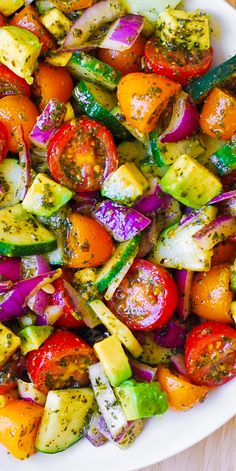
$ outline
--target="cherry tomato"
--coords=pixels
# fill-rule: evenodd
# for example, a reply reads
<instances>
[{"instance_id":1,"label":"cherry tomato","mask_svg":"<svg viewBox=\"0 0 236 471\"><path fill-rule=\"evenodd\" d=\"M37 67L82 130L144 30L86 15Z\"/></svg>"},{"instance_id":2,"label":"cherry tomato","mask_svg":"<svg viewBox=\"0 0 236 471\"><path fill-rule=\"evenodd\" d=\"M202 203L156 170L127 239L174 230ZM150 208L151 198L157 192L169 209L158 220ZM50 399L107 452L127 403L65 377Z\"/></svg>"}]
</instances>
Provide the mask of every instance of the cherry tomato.
<instances>
[{"instance_id":1,"label":"cherry tomato","mask_svg":"<svg viewBox=\"0 0 236 471\"><path fill-rule=\"evenodd\" d=\"M187 374L194 383L201 385L206 385L212 387L224 384L236 376L236 330L226 324L215 322L204 322L193 329L188 335L185 346L185 355Z\"/></svg>"},{"instance_id":2,"label":"cherry tomato","mask_svg":"<svg viewBox=\"0 0 236 471\"><path fill-rule=\"evenodd\" d=\"M77 213L72 213L70 219L71 227L69 231L67 240L68 246L68 258L67 265L71 268L76 268L95 267L103 264L112 256L113 246L112 239L110 235L96 220L91 217Z\"/></svg>"},{"instance_id":3,"label":"cherry tomato","mask_svg":"<svg viewBox=\"0 0 236 471\"><path fill-rule=\"evenodd\" d=\"M8 152L8 134L6 126L1 122L0 123L0 162L2 162L5 158Z\"/></svg>"},{"instance_id":4,"label":"cherry tomato","mask_svg":"<svg viewBox=\"0 0 236 471\"><path fill-rule=\"evenodd\" d=\"M207 97L203 106L202 111L200 117L200 125L204 133L214 138L225 140L231 139L236 132L236 99L231 95L216 87L210 93Z\"/></svg>"},{"instance_id":5,"label":"cherry tomato","mask_svg":"<svg viewBox=\"0 0 236 471\"><path fill-rule=\"evenodd\" d=\"M209 320L228 323L233 323L230 311L230 306L233 299L233 294L230 288L230 282L231 274L230 265L224 265L220 264L214 266L207 272L196 273L193 279L191 289L191 300L193 312L199 316Z\"/></svg>"},{"instance_id":6,"label":"cherry tomato","mask_svg":"<svg viewBox=\"0 0 236 471\"><path fill-rule=\"evenodd\" d=\"M63 277L60 277L52 283L55 289L55 293L50 296L49 305L56 305L63 308L62 315L55 324L56 328L57 327L78 328L83 326L84 324L83 320L77 319L76 316L75 308L73 304L72 300L67 291L65 285L65 281Z\"/></svg>"},{"instance_id":7,"label":"cherry tomato","mask_svg":"<svg viewBox=\"0 0 236 471\"><path fill-rule=\"evenodd\" d=\"M0 27L5 26L7 24L6 21L5 17L0 13Z\"/></svg>"},{"instance_id":8,"label":"cherry tomato","mask_svg":"<svg viewBox=\"0 0 236 471\"><path fill-rule=\"evenodd\" d=\"M191 78L195 78L203 75L208 71L211 66L213 58L213 50L211 47L209 50L201 52L193 50L189 51L184 51L181 49L176 50L170 49L161 44L160 39L154 36L146 43L145 50L145 57L148 70L149 70L157 74L178 82L183 85L187 83Z\"/></svg>"},{"instance_id":9,"label":"cherry tomato","mask_svg":"<svg viewBox=\"0 0 236 471\"><path fill-rule=\"evenodd\" d=\"M0 367L0 394L7 394L17 388L17 379L22 376L21 375L25 365L25 358L21 355L20 351L16 351L13 355L4 365Z\"/></svg>"},{"instance_id":10,"label":"cherry tomato","mask_svg":"<svg viewBox=\"0 0 236 471\"><path fill-rule=\"evenodd\" d=\"M236 257L236 246L235 242L232 241L228 239L224 241L219 243L218 245L214 247L213 251L213 255L211 261L211 266L222 263L233 262Z\"/></svg>"},{"instance_id":11,"label":"cherry tomato","mask_svg":"<svg viewBox=\"0 0 236 471\"><path fill-rule=\"evenodd\" d=\"M46 105L50 99L55 98L65 103L70 99L72 93L73 87L73 82L69 72L65 67L59 67L50 65L46 63L40 63L34 75L34 82L32 86L32 92L36 99L38 103L40 110L43 110Z\"/></svg>"},{"instance_id":12,"label":"cherry tomato","mask_svg":"<svg viewBox=\"0 0 236 471\"><path fill-rule=\"evenodd\" d=\"M61 389L70 385L73 380L78 382L82 386L88 385L89 381L87 370L89 366L97 361L94 351L85 341L69 331L59 331L53 333L38 350L34 350L28 354L28 371L31 379L38 389L45 394L52 389Z\"/></svg>"},{"instance_id":13,"label":"cherry tomato","mask_svg":"<svg viewBox=\"0 0 236 471\"><path fill-rule=\"evenodd\" d=\"M27 30L31 32L37 36L42 44L41 52L44 53L55 46L55 41L54 39L40 21L40 17L36 8L31 5L26 5L23 9L16 13L10 21L10 24L14 26L20 27Z\"/></svg>"},{"instance_id":14,"label":"cherry tomato","mask_svg":"<svg viewBox=\"0 0 236 471\"><path fill-rule=\"evenodd\" d=\"M180 411L187 410L191 408L200 402L204 400L209 390L209 388L205 386L198 386L191 383L189 381L184 375L175 373L174 375L167 367L162 366L158 368L157 377L161 387L165 393L166 392L169 405L172 409Z\"/></svg>"},{"instance_id":15,"label":"cherry tomato","mask_svg":"<svg viewBox=\"0 0 236 471\"><path fill-rule=\"evenodd\" d=\"M69 0L71 1L65 0L52 0L53 5L54 5L59 9L64 12L69 13L71 13L78 10L87 8L93 5L94 1L95 0Z\"/></svg>"},{"instance_id":16,"label":"cherry tomato","mask_svg":"<svg viewBox=\"0 0 236 471\"><path fill-rule=\"evenodd\" d=\"M74 121L63 125L55 132L49 144L48 153L48 160L50 172L55 180L77 192L84 191L91 191L99 189L105 178L118 167L118 159L113 138L110 132L101 124L87 117L82 117Z\"/></svg>"},{"instance_id":17,"label":"cherry tomato","mask_svg":"<svg viewBox=\"0 0 236 471\"><path fill-rule=\"evenodd\" d=\"M136 259L125 277L111 299L108 303L111 309L120 320L133 330L138 330L149 331L165 325L170 319L176 308L178 300L178 293L177 288L170 273L165 269L148 261L140 259Z\"/></svg>"},{"instance_id":18,"label":"cherry tomato","mask_svg":"<svg viewBox=\"0 0 236 471\"><path fill-rule=\"evenodd\" d=\"M108 64L118 70L124 75L134 72L141 72L142 68L141 62L144 55L145 39L142 35L139 35L132 47L124 51L119 51L111 49L104 49L100 48L98 51L98 58L102 61Z\"/></svg>"},{"instance_id":19,"label":"cherry tomato","mask_svg":"<svg viewBox=\"0 0 236 471\"><path fill-rule=\"evenodd\" d=\"M12 152L18 152L18 147L17 140L15 135L15 131L18 126L22 127L24 135L24 139L27 145L30 146L29 134L33 127L36 121L38 113L36 107L32 101L28 97L24 96L17 96L14 95L10 96L6 96L0 99L0 120L5 126L7 130L8 134L8 140L9 150Z\"/></svg>"},{"instance_id":20,"label":"cherry tomato","mask_svg":"<svg viewBox=\"0 0 236 471\"><path fill-rule=\"evenodd\" d=\"M30 87L24 79L16 75L16 74L3 64L0 64L0 98L10 95L20 95L29 97L30 95Z\"/></svg>"}]
</instances>

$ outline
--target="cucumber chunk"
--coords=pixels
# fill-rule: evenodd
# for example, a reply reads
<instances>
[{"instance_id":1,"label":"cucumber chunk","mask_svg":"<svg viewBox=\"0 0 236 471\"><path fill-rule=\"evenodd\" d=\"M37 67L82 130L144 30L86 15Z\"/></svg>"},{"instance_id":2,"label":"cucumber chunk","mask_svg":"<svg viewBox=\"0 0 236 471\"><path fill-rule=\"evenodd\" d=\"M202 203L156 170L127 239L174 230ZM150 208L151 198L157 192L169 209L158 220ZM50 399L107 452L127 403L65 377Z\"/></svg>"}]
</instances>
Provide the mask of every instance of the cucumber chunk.
<instances>
[{"instance_id":1,"label":"cucumber chunk","mask_svg":"<svg viewBox=\"0 0 236 471\"><path fill-rule=\"evenodd\" d=\"M2 194L0 196L0 209L17 204L20 200L21 195L20 194L21 185L22 177L22 171L20 166L18 160L10 158L6 158L0 165L0 184L3 190Z\"/></svg>"}]
</instances>

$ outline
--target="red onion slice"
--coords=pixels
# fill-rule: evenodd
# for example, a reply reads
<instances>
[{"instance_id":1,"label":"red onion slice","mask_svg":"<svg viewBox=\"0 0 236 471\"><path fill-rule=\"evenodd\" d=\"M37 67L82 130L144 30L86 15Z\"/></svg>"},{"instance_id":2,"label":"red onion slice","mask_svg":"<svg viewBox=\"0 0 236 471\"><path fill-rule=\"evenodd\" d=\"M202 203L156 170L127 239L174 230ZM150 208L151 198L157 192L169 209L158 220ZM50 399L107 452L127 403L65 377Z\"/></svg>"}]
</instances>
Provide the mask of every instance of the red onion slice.
<instances>
[{"instance_id":1,"label":"red onion slice","mask_svg":"<svg viewBox=\"0 0 236 471\"><path fill-rule=\"evenodd\" d=\"M221 216L211 222L195 233L192 237L199 246L204 249L209 250L213 248L216 244L224 240L228 237L233 235L236 231L236 218L227 214L226 216Z\"/></svg>"},{"instance_id":2,"label":"red onion slice","mask_svg":"<svg viewBox=\"0 0 236 471\"><path fill-rule=\"evenodd\" d=\"M22 169L22 180L21 187L19 191L19 200L23 200L30 186L31 180L31 159L29 150L28 146L25 141L23 133L23 130L21 126L19 126L15 129L15 133L18 145L19 153L19 160L20 166Z\"/></svg>"},{"instance_id":3,"label":"red onion slice","mask_svg":"<svg viewBox=\"0 0 236 471\"><path fill-rule=\"evenodd\" d=\"M39 116L35 125L30 133L29 137L31 141L34 145L43 149L47 149L48 142L54 131L63 123L66 112L66 105L55 98L52 98L47 104L44 109L40 116Z\"/></svg>"},{"instance_id":4,"label":"red onion slice","mask_svg":"<svg viewBox=\"0 0 236 471\"><path fill-rule=\"evenodd\" d=\"M85 431L84 435L85 437L93 446L98 447L103 445L107 440L107 438L101 433L99 425L99 420L101 416L102 415L98 413L94 413L92 417L88 426Z\"/></svg>"},{"instance_id":5,"label":"red onion slice","mask_svg":"<svg viewBox=\"0 0 236 471\"><path fill-rule=\"evenodd\" d=\"M166 130L161 134L159 138L160 142L164 143L171 142L176 142L180 140L185 139L192 136L197 130L199 125L199 117L198 112L195 105L191 99L186 93L182 91L177 96L173 106L173 111L171 120Z\"/></svg>"},{"instance_id":6,"label":"red onion slice","mask_svg":"<svg viewBox=\"0 0 236 471\"><path fill-rule=\"evenodd\" d=\"M134 43L138 37L143 27L144 23L144 17L139 15L131 14L120 17L111 25L105 37L102 41L99 46L101 48L106 48L118 51L124 51L130 48Z\"/></svg>"},{"instance_id":7,"label":"red onion slice","mask_svg":"<svg viewBox=\"0 0 236 471\"><path fill-rule=\"evenodd\" d=\"M114 439L112 435L109 431L103 416L101 416L98 422L99 429L102 434L110 441L115 444L119 446L120 448L125 449L131 445L131 444L143 430L143 421L140 419L135 420L131 421L128 421L126 426L122 432L115 438Z\"/></svg>"},{"instance_id":8,"label":"red onion slice","mask_svg":"<svg viewBox=\"0 0 236 471\"><path fill-rule=\"evenodd\" d=\"M8 257L0 256L0 277L10 281L14 283L20 280L21 276L21 259L16 257Z\"/></svg>"},{"instance_id":9,"label":"red onion slice","mask_svg":"<svg viewBox=\"0 0 236 471\"><path fill-rule=\"evenodd\" d=\"M175 321L171 319L165 327L158 329L154 332L154 339L157 344L164 347L171 348L183 348L185 343L187 333L186 328L187 327L177 321Z\"/></svg>"},{"instance_id":10,"label":"red onion slice","mask_svg":"<svg viewBox=\"0 0 236 471\"><path fill-rule=\"evenodd\" d=\"M18 392L20 397L25 400L36 403L40 405L44 406L46 402L46 395L45 395L37 389L33 383L28 383L20 379L17 380L18 388Z\"/></svg>"},{"instance_id":11,"label":"red onion slice","mask_svg":"<svg viewBox=\"0 0 236 471\"><path fill-rule=\"evenodd\" d=\"M154 381L156 379L157 369L157 368L146 364L132 358L129 358L129 362L133 373L133 377L137 380L139 381L150 382Z\"/></svg>"},{"instance_id":12,"label":"red onion slice","mask_svg":"<svg viewBox=\"0 0 236 471\"><path fill-rule=\"evenodd\" d=\"M185 358L184 354L180 353L177 354L172 356L171 355L170 359L172 363L176 369L179 373L185 375L183 376L187 376L186 366L185 362Z\"/></svg>"},{"instance_id":13,"label":"red onion slice","mask_svg":"<svg viewBox=\"0 0 236 471\"><path fill-rule=\"evenodd\" d=\"M236 198L236 190L232 190L221 194L215 197L207 203L210 205L211 204L217 204L226 201L230 199Z\"/></svg>"},{"instance_id":14,"label":"red onion slice","mask_svg":"<svg viewBox=\"0 0 236 471\"><path fill-rule=\"evenodd\" d=\"M179 291L179 299L177 307L177 312L180 318L184 320L189 316L190 312L190 297L192 280L193 276L193 272L191 271L186 270L182 269L184 270L176 270L175 277Z\"/></svg>"}]
</instances>

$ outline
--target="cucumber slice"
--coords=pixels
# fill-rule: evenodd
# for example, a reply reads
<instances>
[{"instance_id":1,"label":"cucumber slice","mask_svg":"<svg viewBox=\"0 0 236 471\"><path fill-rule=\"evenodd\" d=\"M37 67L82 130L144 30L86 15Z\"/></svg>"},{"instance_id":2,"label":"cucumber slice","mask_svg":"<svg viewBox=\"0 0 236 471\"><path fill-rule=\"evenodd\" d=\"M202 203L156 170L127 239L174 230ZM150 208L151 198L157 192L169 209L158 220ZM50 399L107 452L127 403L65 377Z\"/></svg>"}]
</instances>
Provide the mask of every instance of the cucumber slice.
<instances>
[{"instance_id":1,"label":"cucumber slice","mask_svg":"<svg viewBox=\"0 0 236 471\"><path fill-rule=\"evenodd\" d=\"M111 112L117 103L115 94L112 93L98 86L93 84L86 81L80 81L76 87L74 88L73 95L76 101L87 115L105 125L115 136L120 138L124 140L129 138L129 133L126 129Z\"/></svg>"},{"instance_id":2,"label":"cucumber slice","mask_svg":"<svg viewBox=\"0 0 236 471\"><path fill-rule=\"evenodd\" d=\"M224 145L215 152L210 158L211 161L216 168L219 174L220 175L224 175L228 173L229 173L236 168L236 142L231 142Z\"/></svg>"},{"instance_id":3,"label":"cucumber slice","mask_svg":"<svg viewBox=\"0 0 236 471\"><path fill-rule=\"evenodd\" d=\"M35 448L39 451L46 453L56 453L65 450L81 438L85 424L90 420L90 417L95 407L95 402L92 390L93 389L87 388L77 389L55 390L49 392L46 401L43 417L36 437Z\"/></svg>"},{"instance_id":4,"label":"cucumber slice","mask_svg":"<svg viewBox=\"0 0 236 471\"><path fill-rule=\"evenodd\" d=\"M21 204L18 204L12 207L0 210L0 254L10 256L24 256L42 254L54 250L57 246L56 237L43 226L39 224L37 220L23 209Z\"/></svg>"},{"instance_id":5,"label":"cucumber slice","mask_svg":"<svg viewBox=\"0 0 236 471\"><path fill-rule=\"evenodd\" d=\"M138 247L141 238L140 234L127 241L120 243L117 247L111 258L103 266L99 271L95 281L95 284L99 292L104 291L118 274L127 262L130 257L137 251Z\"/></svg>"},{"instance_id":6,"label":"cucumber slice","mask_svg":"<svg viewBox=\"0 0 236 471\"><path fill-rule=\"evenodd\" d=\"M117 87L119 81L122 77L121 73L109 65L84 52L81 51L73 53L71 58L67 65L68 69L75 78L80 79L86 80L95 84L100 85L112 91Z\"/></svg>"},{"instance_id":7,"label":"cucumber slice","mask_svg":"<svg viewBox=\"0 0 236 471\"><path fill-rule=\"evenodd\" d=\"M197 102L204 98L210 90L229 78L236 70L236 54L233 57L211 70L203 76L190 82L191 83L184 88L191 96Z\"/></svg>"},{"instance_id":8,"label":"cucumber slice","mask_svg":"<svg viewBox=\"0 0 236 471\"><path fill-rule=\"evenodd\" d=\"M20 193L22 177L22 171L20 166L18 160L10 158L6 158L0 165L0 184L4 191L0 196L0 209L15 205L20 201Z\"/></svg>"},{"instance_id":9,"label":"cucumber slice","mask_svg":"<svg viewBox=\"0 0 236 471\"><path fill-rule=\"evenodd\" d=\"M201 145L198 138L196 136L173 143L168 143L162 144L159 140L158 132L155 130L150 133L150 145L153 157L156 163L159 167L172 165L175 161L179 157L184 154L188 154L191 158L196 158L201 155L204 151L204 149Z\"/></svg>"},{"instance_id":10,"label":"cucumber slice","mask_svg":"<svg viewBox=\"0 0 236 471\"><path fill-rule=\"evenodd\" d=\"M55 6L47 0L36 0L36 6L38 11L40 15L43 15L50 10L56 7Z\"/></svg>"},{"instance_id":11,"label":"cucumber slice","mask_svg":"<svg viewBox=\"0 0 236 471\"><path fill-rule=\"evenodd\" d=\"M149 139L148 134L144 133L141 132L134 128L126 121L124 116L121 111L120 107L117 105L116 105L111 112L111 113L129 133L139 141L143 143L144 145L148 145L149 143Z\"/></svg>"}]
</instances>

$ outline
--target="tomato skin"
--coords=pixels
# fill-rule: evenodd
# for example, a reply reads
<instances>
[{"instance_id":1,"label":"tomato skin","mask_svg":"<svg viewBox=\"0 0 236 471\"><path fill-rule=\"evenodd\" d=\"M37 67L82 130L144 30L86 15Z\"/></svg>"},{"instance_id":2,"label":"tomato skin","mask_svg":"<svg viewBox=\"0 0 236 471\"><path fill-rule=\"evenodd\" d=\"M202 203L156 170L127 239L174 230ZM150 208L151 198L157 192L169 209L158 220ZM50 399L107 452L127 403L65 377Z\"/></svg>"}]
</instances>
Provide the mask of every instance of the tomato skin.
<instances>
[{"instance_id":1,"label":"tomato skin","mask_svg":"<svg viewBox=\"0 0 236 471\"><path fill-rule=\"evenodd\" d=\"M68 331L58 330L51 335L38 350L31 351L28 355L28 371L31 379L38 389L45 394L51 389L66 387L71 378L78 381L83 387L89 383L87 367L96 362L97 358L92 348L82 339L73 333Z\"/></svg>"},{"instance_id":2,"label":"tomato skin","mask_svg":"<svg viewBox=\"0 0 236 471\"><path fill-rule=\"evenodd\" d=\"M119 51L111 49L106 49L100 48L98 51L98 58L102 61L113 67L119 71L124 75L134 72L140 72L142 69L141 61L144 54L145 38L141 35L139 35L132 47L125 51Z\"/></svg>"},{"instance_id":3,"label":"tomato skin","mask_svg":"<svg viewBox=\"0 0 236 471\"><path fill-rule=\"evenodd\" d=\"M113 137L109 131L101 124L87 117L81 117L74 121L65 124L58 129L53 135L49 143L48 152L48 161L50 172L55 180L77 192L92 191L100 189L101 185L106 177L118 167L118 159ZM98 153L94 144L98 144L99 148ZM62 162L66 170L67 174L62 167ZM77 176L79 173L80 179Z\"/></svg>"},{"instance_id":4,"label":"tomato skin","mask_svg":"<svg viewBox=\"0 0 236 471\"><path fill-rule=\"evenodd\" d=\"M188 377L195 383L199 385L206 385L210 387L218 386L227 382L236 376L236 330L227 324L216 322L205 322L193 328L187 337L185 348L185 357L187 373Z\"/></svg>"},{"instance_id":5,"label":"tomato skin","mask_svg":"<svg viewBox=\"0 0 236 471\"><path fill-rule=\"evenodd\" d=\"M164 268L145 260L140 259L136 259L125 277L111 299L108 303L110 308L121 321L133 330L148 331L153 330L159 327L163 327L169 320L173 314L176 308L178 300L178 293L176 285L170 273Z\"/></svg>"},{"instance_id":6,"label":"tomato skin","mask_svg":"<svg viewBox=\"0 0 236 471\"><path fill-rule=\"evenodd\" d=\"M225 140L231 139L236 132L236 100L233 96L216 87L210 93L207 97L203 106L202 111L200 117L200 125L204 133L214 138Z\"/></svg>"},{"instance_id":7,"label":"tomato skin","mask_svg":"<svg viewBox=\"0 0 236 471\"><path fill-rule=\"evenodd\" d=\"M233 262L236 256L236 247L235 242L232 241L228 239L224 240L226 241L221 242L216 246L214 247L213 251L213 255L211 261L211 266L213 266L222 263Z\"/></svg>"},{"instance_id":8,"label":"tomato skin","mask_svg":"<svg viewBox=\"0 0 236 471\"><path fill-rule=\"evenodd\" d=\"M16 13L10 21L11 25L20 27L27 30L31 32L37 36L42 44L41 53L44 53L55 46L56 44L54 39L43 25L40 20L40 18L36 8L31 5L26 5L21 11Z\"/></svg>"},{"instance_id":9,"label":"tomato skin","mask_svg":"<svg viewBox=\"0 0 236 471\"><path fill-rule=\"evenodd\" d=\"M73 213L70 217L71 227L68 233L67 243L68 245L68 260L67 265L71 268L77 268L94 267L102 265L111 257L113 250L113 243L110 235L96 220L91 217L77 213Z\"/></svg>"},{"instance_id":10,"label":"tomato skin","mask_svg":"<svg viewBox=\"0 0 236 471\"><path fill-rule=\"evenodd\" d=\"M54 281L53 285L55 289L55 293L51 295L50 300L50 305L57 305L63 309L63 313L61 317L57 321L54 325L57 327L78 328L84 326L83 320L78 320L73 314L75 313L75 309L72 302L71 298L67 292L64 284L65 280L61 277Z\"/></svg>"},{"instance_id":11,"label":"tomato skin","mask_svg":"<svg viewBox=\"0 0 236 471\"><path fill-rule=\"evenodd\" d=\"M94 1L95 0L70 0L68 3L68 0L52 0L53 5L54 5L59 9L64 12L69 13L71 13L78 10L87 8L93 5Z\"/></svg>"},{"instance_id":12,"label":"tomato skin","mask_svg":"<svg viewBox=\"0 0 236 471\"><path fill-rule=\"evenodd\" d=\"M191 291L191 300L193 312L199 316L206 319L215 321L228 323L232 324L233 322L230 312L230 306L233 299L233 294L230 288L230 280L231 274L230 265L224 264L214 265L208 272L200 272L195 274L192 282Z\"/></svg>"},{"instance_id":13,"label":"tomato skin","mask_svg":"<svg viewBox=\"0 0 236 471\"><path fill-rule=\"evenodd\" d=\"M37 117L38 113L36 108L34 104L28 97L24 96L7 96L0 99L0 120L5 126L7 130L8 134L8 140L9 150L14 153L18 152L18 147L17 140L15 136L15 131L18 126L22 126L24 137L26 144L30 147L31 144L29 138L29 134L33 127L36 122Z\"/></svg>"},{"instance_id":14,"label":"tomato skin","mask_svg":"<svg viewBox=\"0 0 236 471\"><path fill-rule=\"evenodd\" d=\"M30 97L30 87L25 80L17 75L6 66L4 64L0 64L0 98L10 95L20 95Z\"/></svg>"},{"instance_id":15,"label":"tomato skin","mask_svg":"<svg viewBox=\"0 0 236 471\"><path fill-rule=\"evenodd\" d=\"M157 37L151 37L147 42L145 48L145 55L147 70L151 71L159 75L166 77L183 85L185 85L190 79L199 77L203 75L210 69L213 59L213 49L211 48L207 51L189 56L179 49L176 51L169 50L163 45Z\"/></svg>"},{"instance_id":16,"label":"tomato skin","mask_svg":"<svg viewBox=\"0 0 236 471\"><path fill-rule=\"evenodd\" d=\"M65 103L70 99L73 89L73 82L70 74L65 67L59 67L50 65L42 62L38 66L37 70L35 71L34 78L34 82L32 86L32 92L38 102L40 111L42 111L48 102L52 98L56 98L61 101Z\"/></svg>"},{"instance_id":17,"label":"tomato skin","mask_svg":"<svg viewBox=\"0 0 236 471\"><path fill-rule=\"evenodd\" d=\"M5 26L7 24L6 19L0 12L0 27Z\"/></svg>"},{"instance_id":18,"label":"tomato skin","mask_svg":"<svg viewBox=\"0 0 236 471\"><path fill-rule=\"evenodd\" d=\"M8 133L5 125L1 122L0 123L0 163L4 160L8 152Z\"/></svg>"},{"instance_id":19,"label":"tomato skin","mask_svg":"<svg viewBox=\"0 0 236 471\"><path fill-rule=\"evenodd\" d=\"M25 358L21 355L18 349L9 360L5 364L0 367L0 394L7 394L16 389L17 387L17 379L22 376L22 372L25 366Z\"/></svg>"}]
</instances>

